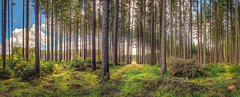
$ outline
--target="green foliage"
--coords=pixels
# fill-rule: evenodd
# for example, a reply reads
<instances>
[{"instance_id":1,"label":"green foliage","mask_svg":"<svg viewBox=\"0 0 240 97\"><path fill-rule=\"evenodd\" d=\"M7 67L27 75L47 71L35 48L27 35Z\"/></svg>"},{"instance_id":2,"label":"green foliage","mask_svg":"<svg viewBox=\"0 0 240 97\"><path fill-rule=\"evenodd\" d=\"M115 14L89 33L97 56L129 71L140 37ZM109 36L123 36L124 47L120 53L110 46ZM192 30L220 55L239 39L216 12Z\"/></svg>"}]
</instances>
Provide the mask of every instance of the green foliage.
<instances>
[{"instance_id":1,"label":"green foliage","mask_svg":"<svg viewBox=\"0 0 240 97\"><path fill-rule=\"evenodd\" d=\"M230 73L236 73L240 74L240 66L239 66L234 65L230 67L229 70Z\"/></svg>"},{"instance_id":2,"label":"green foliage","mask_svg":"<svg viewBox=\"0 0 240 97\"><path fill-rule=\"evenodd\" d=\"M208 74L206 75L210 77L218 76L220 72L221 73L225 73L227 71L225 67L223 66L225 65L219 64L214 64L216 65L212 64L207 64L205 68L204 67L204 71Z\"/></svg>"},{"instance_id":3,"label":"green foliage","mask_svg":"<svg viewBox=\"0 0 240 97\"><path fill-rule=\"evenodd\" d=\"M96 63L96 64L100 64L101 66L102 61L101 60L97 60Z\"/></svg>"},{"instance_id":4,"label":"green foliage","mask_svg":"<svg viewBox=\"0 0 240 97\"><path fill-rule=\"evenodd\" d=\"M28 63L25 61L21 61L13 68L15 77L20 77L21 76L24 69L27 65L30 65L28 61Z\"/></svg>"},{"instance_id":5,"label":"green foliage","mask_svg":"<svg viewBox=\"0 0 240 97\"><path fill-rule=\"evenodd\" d=\"M25 81L29 81L33 80L35 75L35 70L34 72L35 68L34 70L34 65L26 65L26 66L23 70L20 76L21 78L21 80Z\"/></svg>"},{"instance_id":6,"label":"green foliage","mask_svg":"<svg viewBox=\"0 0 240 97\"><path fill-rule=\"evenodd\" d=\"M77 57L75 58L71 61L70 66L72 68L80 68L78 67L83 66L87 64L85 61L83 61L81 57Z\"/></svg>"},{"instance_id":7,"label":"green foliage","mask_svg":"<svg viewBox=\"0 0 240 97\"><path fill-rule=\"evenodd\" d=\"M13 78L14 75L12 70L11 69L7 67L8 68L3 69L5 70L1 69L0 72L0 79L8 79Z\"/></svg>"},{"instance_id":8,"label":"green foliage","mask_svg":"<svg viewBox=\"0 0 240 97\"><path fill-rule=\"evenodd\" d=\"M119 62L118 65L121 66L127 65L127 63L123 62Z\"/></svg>"},{"instance_id":9,"label":"green foliage","mask_svg":"<svg viewBox=\"0 0 240 97\"><path fill-rule=\"evenodd\" d=\"M13 60L15 59L11 60L13 59L8 59L7 61L7 65L12 69L16 66L19 61L20 60Z\"/></svg>"},{"instance_id":10,"label":"green foliage","mask_svg":"<svg viewBox=\"0 0 240 97\"><path fill-rule=\"evenodd\" d=\"M40 65L41 75L44 76L49 75L53 73L54 73L54 72L56 69L58 65L51 61L50 61L48 62L47 62L43 64Z\"/></svg>"}]
</instances>

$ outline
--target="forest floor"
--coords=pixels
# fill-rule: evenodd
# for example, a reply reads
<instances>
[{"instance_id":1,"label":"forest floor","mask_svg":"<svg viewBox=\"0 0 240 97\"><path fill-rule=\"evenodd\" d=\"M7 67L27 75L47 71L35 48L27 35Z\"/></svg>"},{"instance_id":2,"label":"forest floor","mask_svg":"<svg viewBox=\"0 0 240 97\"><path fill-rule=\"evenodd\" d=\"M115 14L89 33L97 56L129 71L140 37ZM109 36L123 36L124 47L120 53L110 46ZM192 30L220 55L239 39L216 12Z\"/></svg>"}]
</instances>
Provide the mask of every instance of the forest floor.
<instances>
[{"instance_id":1,"label":"forest floor","mask_svg":"<svg viewBox=\"0 0 240 97\"><path fill-rule=\"evenodd\" d=\"M53 74L42 78L37 80L33 80L29 82L23 81L19 78L13 78L6 80L0 80L0 96L19 96L25 97L28 96L40 96L47 97L51 96L57 97L68 96L89 96L93 97L104 96L116 97L123 96L162 96L166 97L171 96L227 96L225 97L231 96L240 97L240 73L231 72L229 68L233 65L221 64L217 67L208 67L210 68L214 68L215 71L211 71L212 76L202 76L194 78L179 77L175 77L171 75L161 76L160 71L161 69L159 65L152 66L148 65L141 65L134 62L131 64L120 66L110 66L110 81L103 83L98 79L99 70L94 72L90 72L90 67L83 69L75 69L69 68L69 66L63 63L59 64Z\"/></svg>"}]
</instances>

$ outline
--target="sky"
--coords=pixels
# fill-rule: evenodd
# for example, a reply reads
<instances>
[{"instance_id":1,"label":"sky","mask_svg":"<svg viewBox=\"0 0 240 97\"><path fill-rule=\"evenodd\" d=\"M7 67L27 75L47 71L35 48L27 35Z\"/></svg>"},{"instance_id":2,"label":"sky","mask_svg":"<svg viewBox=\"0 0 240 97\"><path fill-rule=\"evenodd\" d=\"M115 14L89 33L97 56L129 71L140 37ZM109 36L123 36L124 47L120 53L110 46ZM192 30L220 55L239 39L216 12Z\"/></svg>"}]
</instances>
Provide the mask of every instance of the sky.
<instances>
[{"instance_id":1,"label":"sky","mask_svg":"<svg viewBox=\"0 0 240 97\"><path fill-rule=\"evenodd\" d=\"M13 6L13 30L18 29L22 29L23 21L23 0L13 0L13 2L17 5ZM35 18L34 20L35 17L33 4L32 1L34 0L30 0L29 13L29 29L31 29L31 28L35 22ZM2 31L2 27L0 27L0 31ZM26 15L25 16L25 24L26 22ZM2 12L0 13L1 15L2 18ZM2 40L1 38L3 37L0 35L1 36L0 39ZM26 14L26 9L25 8L25 12ZM1 7L2 9L2 5L0 5ZM7 38L8 39L9 39L8 35ZM1 40L0 45L2 42ZM25 4L26 6L26 1ZM0 21L2 22L1 19ZM26 28L26 23L25 26ZM8 28L7 31L8 33Z\"/></svg>"}]
</instances>

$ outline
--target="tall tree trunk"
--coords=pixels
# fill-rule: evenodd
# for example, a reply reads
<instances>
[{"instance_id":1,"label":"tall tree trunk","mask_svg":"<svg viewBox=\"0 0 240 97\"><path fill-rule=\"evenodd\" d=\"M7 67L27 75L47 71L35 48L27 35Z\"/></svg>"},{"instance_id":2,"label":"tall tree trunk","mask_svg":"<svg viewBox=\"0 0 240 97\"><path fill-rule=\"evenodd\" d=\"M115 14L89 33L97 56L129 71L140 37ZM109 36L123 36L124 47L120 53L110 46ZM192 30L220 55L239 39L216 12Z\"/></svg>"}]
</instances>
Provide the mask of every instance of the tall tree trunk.
<instances>
[{"instance_id":1,"label":"tall tree trunk","mask_svg":"<svg viewBox=\"0 0 240 97\"><path fill-rule=\"evenodd\" d=\"M130 64L129 56L130 44L130 30L131 20L130 22L131 14L131 0L129 0L129 9L128 22L128 28L127 41L127 64Z\"/></svg>"},{"instance_id":2,"label":"tall tree trunk","mask_svg":"<svg viewBox=\"0 0 240 97\"><path fill-rule=\"evenodd\" d=\"M237 30L238 26L237 22L239 21L237 21L238 19L238 7L237 9L238 5L237 6L238 2L239 1L235 0L235 30L236 44L236 66L238 66L238 28Z\"/></svg>"},{"instance_id":3,"label":"tall tree trunk","mask_svg":"<svg viewBox=\"0 0 240 97\"><path fill-rule=\"evenodd\" d=\"M12 37L11 42L11 46L12 56L12 60L13 58L13 36L14 38L12 31L13 33L13 0L11 0L11 35Z\"/></svg>"},{"instance_id":4,"label":"tall tree trunk","mask_svg":"<svg viewBox=\"0 0 240 97\"><path fill-rule=\"evenodd\" d=\"M102 81L105 81L110 79L109 68L109 59L108 44L109 46L108 41L108 36L109 32L108 34L109 28L109 0L103 0L103 25L102 46L102 64L101 71L99 77L100 79L101 77Z\"/></svg>"},{"instance_id":5,"label":"tall tree trunk","mask_svg":"<svg viewBox=\"0 0 240 97\"><path fill-rule=\"evenodd\" d=\"M29 0L27 0L27 4L26 13L26 59L28 62L28 58L29 56L28 57L29 53Z\"/></svg>"},{"instance_id":6,"label":"tall tree trunk","mask_svg":"<svg viewBox=\"0 0 240 97\"><path fill-rule=\"evenodd\" d=\"M226 47L226 51L225 49L226 53L225 62L229 62L229 54L228 56L229 50L228 51L229 47L228 48L229 44L229 41L228 43L229 37L228 39L229 35L228 37L229 32L228 34L229 29L228 20L228 13L229 15L228 11L228 7L229 3L228 5L228 0L226 1L227 3L226 8L227 6L226 15L226 24L227 28L226 33L226 45L227 43Z\"/></svg>"},{"instance_id":7,"label":"tall tree trunk","mask_svg":"<svg viewBox=\"0 0 240 97\"><path fill-rule=\"evenodd\" d=\"M163 75L167 74L166 63L166 0L163 0L162 9L163 7L162 12L162 16L163 14L162 19L162 39L161 37L162 41L161 40L162 43L161 48L162 52L161 56L162 58L161 73Z\"/></svg>"},{"instance_id":8,"label":"tall tree trunk","mask_svg":"<svg viewBox=\"0 0 240 97\"><path fill-rule=\"evenodd\" d=\"M205 10L206 5L206 1L204 0L204 7L203 5L204 11L204 32L203 30L204 36L203 34L204 39L203 50L204 50L203 54L204 58L203 61L204 59L204 67L206 67L206 8Z\"/></svg>"},{"instance_id":9,"label":"tall tree trunk","mask_svg":"<svg viewBox=\"0 0 240 97\"><path fill-rule=\"evenodd\" d=\"M83 39L84 37L83 42L84 46L83 50L84 48L83 52L84 51L83 55L84 53L83 57L85 57L82 59L86 60L87 55L86 46L87 45L86 42L87 35L86 37L87 33L86 35L87 31L86 22L86 15L84 15L84 35ZM85 2L84 1L84 3L85 3ZM84 10L85 12L85 9Z\"/></svg>"},{"instance_id":10,"label":"tall tree trunk","mask_svg":"<svg viewBox=\"0 0 240 97\"><path fill-rule=\"evenodd\" d=\"M2 40L2 53L3 65L3 69L7 68L6 67L6 25L7 13L6 15L7 7L7 0L4 0L4 8L3 6L4 10L3 9L4 16L3 27Z\"/></svg>"},{"instance_id":11,"label":"tall tree trunk","mask_svg":"<svg viewBox=\"0 0 240 97\"><path fill-rule=\"evenodd\" d=\"M180 5L179 12L180 13L179 18L180 22L179 23L179 58L182 58L182 9L181 4L182 6L181 2L182 4L181 0L179 0L179 7Z\"/></svg>"},{"instance_id":12,"label":"tall tree trunk","mask_svg":"<svg viewBox=\"0 0 240 97\"><path fill-rule=\"evenodd\" d=\"M25 19L24 21L25 17L24 19L25 15L25 0L23 0L23 24L22 28L23 26L22 30L23 28L22 34L22 38L23 36L22 41L22 49L23 59L24 57L24 42L25 44L24 39L24 35L25 37L24 32L24 26L25 22L24 24Z\"/></svg>"},{"instance_id":13,"label":"tall tree trunk","mask_svg":"<svg viewBox=\"0 0 240 97\"><path fill-rule=\"evenodd\" d=\"M170 32L170 50L169 48L170 52L170 58L172 56L173 42L173 1L171 0L171 4L170 11L171 9L170 13L171 17L170 15L171 20L171 24L169 25L171 25ZM161 33L161 32L160 31L160 33ZM161 38L161 37L160 36L160 38Z\"/></svg>"},{"instance_id":14,"label":"tall tree trunk","mask_svg":"<svg viewBox=\"0 0 240 97\"><path fill-rule=\"evenodd\" d=\"M54 20L53 16L54 18L53 12L54 14L54 0L52 0L52 11L51 15L52 13L51 18L51 59L53 62L54 56L53 52L54 54L54 29L53 22L54 24Z\"/></svg>"},{"instance_id":15,"label":"tall tree trunk","mask_svg":"<svg viewBox=\"0 0 240 97\"><path fill-rule=\"evenodd\" d=\"M72 37L71 32L72 34L71 29L72 21L71 16L69 19L70 22L69 27L69 39L70 37L69 42L69 56L68 61L71 61L71 49L72 51L71 47L72 39L71 40ZM70 16L72 15L71 12L71 8L70 11Z\"/></svg>"},{"instance_id":16,"label":"tall tree trunk","mask_svg":"<svg viewBox=\"0 0 240 97\"><path fill-rule=\"evenodd\" d=\"M10 0L8 0L7 4L8 2L7 6L8 4L8 36L7 34L8 37L7 38L9 39L8 44L8 55L10 60L10 47L11 49L10 44Z\"/></svg>"},{"instance_id":17,"label":"tall tree trunk","mask_svg":"<svg viewBox=\"0 0 240 97\"><path fill-rule=\"evenodd\" d=\"M152 26L151 33L151 65L155 65L155 48L154 50L155 42L154 29L154 0L151 0L151 16L152 14L151 18L152 16L151 21L151 28Z\"/></svg>"},{"instance_id":18,"label":"tall tree trunk","mask_svg":"<svg viewBox=\"0 0 240 97\"><path fill-rule=\"evenodd\" d=\"M63 36L63 32L62 27L63 29L62 20L63 20L62 17L62 9L61 7L60 9L60 38L59 42L60 40L60 45L59 50L60 48L59 53L59 60L62 61L62 43L63 39L62 41ZM62 2L63 4L62 0L61 0L61 4ZM61 5L62 8L62 4Z\"/></svg>"},{"instance_id":19,"label":"tall tree trunk","mask_svg":"<svg viewBox=\"0 0 240 97\"><path fill-rule=\"evenodd\" d=\"M200 46L199 45L200 45L199 41L200 43L199 38L199 10L198 6L199 8L199 4L198 0L197 1L197 35L198 41L197 39L198 43L198 49L197 52L198 50L197 57L199 66L200 64Z\"/></svg>"},{"instance_id":20,"label":"tall tree trunk","mask_svg":"<svg viewBox=\"0 0 240 97\"><path fill-rule=\"evenodd\" d=\"M117 58L118 52L117 54L118 48L118 20L119 16L117 15L119 15L118 10L119 12L119 0L115 0L115 13L114 24L115 22L114 27L114 40L112 41L114 41L113 45L114 43L113 48L113 65L117 65Z\"/></svg>"},{"instance_id":21,"label":"tall tree trunk","mask_svg":"<svg viewBox=\"0 0 240 97\"><path fill-rule=\"evenodd\" d=\"M39 78L40 76L40 67L39 52L39 0L35 0L35 26L36 24L35 29L35 77Z\"/></svg>"},{"instance_id":22,"label":"tall tree trunk","mask_svg":"<svg viewBox=\"0 0 240 97\"><path fill-rule=\"evenodd\" d=\"M58 61L58 25L57 22L58 24L57 19L57 14L55 14L55 61ZM57 11L56 8L55 11Z\"/></svg>"},{"instance_id":23,"label":"tall tree trunk","mask_svg":"<svg viewBox=\"0 0 240 97\"><path fill-rule=\"evenodd\" d=\"M144 17L143 21L144 21L143 25L144 31L142 33L142 48L143 46L142 51L142 60L144 65L145 63L145 42L146 44L145 39L146 25L145 26L146 22L146 0L142 0L143 2L143 11L144 9L143 14L143 19ZM142 16L142 15L141 14L141 16ZM142 20L142 19L141 18L141 20ZM142 21L141 22L142 24Z\"/></svg>"},{"instance_id":24,"label":"tall tree trunk","mask_svg":"<svg viewBox=\"0 0 240 97\"><path fill-rule=\"evenodd\" d=\"M202 24L202 18L203 20L202 15L202 7L203 9L202 4L202 0L200 0L200 36L197 37L200 37L200 65L202 65L202 60L203 62L202 56L203 52L202 51L202 31L203 33Z\"/></svg>"},{"instance_id":25,"label":"tall tree trunk","mask_svg":"<svg viewBox=\"0 0 240 97\"><path fill-rule=\"evenodd\" d=\"M92 33L92 71L95 71L96 69L96 61L95 46L95 39L96 25L96 0L92 0L93 4L93 18Z\"/></svg>"},{"instance_id":26,"label":"tall tree trunk","mask_svg":"<svg viewBox=\"0 0 240 97\"><path fill-rule=\"evenodd\" d=\"M50 41L49 37L50 33L49 26L49 2L47 2L47 61L51 60L50 59L50 50L49 52L50 48L50 42L48 41Z\"/></svg>"},{"instance_id":27,"label":"tall tree trunk","mask_svg":"<svg viewBox=\"0 0 240 97\"><path fill-rule=\"evenodd\" d=\"M231 41L231 53L229 54L234 55L234 47L233 36L233 32L232 27L233 29L232 23L232 19L233 11L232 13L233 9L232 11L233 2L234 1L230 0L230 35L231 39L230 37ZM234 59L233 57L229 58L232 60L230 60L232 64Z\"/></svg>"},{"instance_id":28,"label":"tall tree trunk","mask_svg":"<svg viewBox=\"0 0 240 97\"><path fill-rule=\"evenodd\" d=\"M217 40L218 42L217 37L218 37L217 30L217 2L215 2L215 63L219 62L218 61L218 57L217 59L218 53L218 43Z\"/></svg>"},{"instance_id":29,"label":"tall tree trunk","mask_svg":"<svg viewBox=\"0 0 240 97\"><path fill-rule=\"evenodd\" d=\"M190 47L190 57L191 59L193 54L191 53L193 53L192 46L193 42L191 41L193 41L192 32L192 0L190 0L190 21L189 19L190 23L190 28L189 26L190 30L191 34L190 32L191 36L190 43L191 46Z\"/></svg>"}]
</instances>

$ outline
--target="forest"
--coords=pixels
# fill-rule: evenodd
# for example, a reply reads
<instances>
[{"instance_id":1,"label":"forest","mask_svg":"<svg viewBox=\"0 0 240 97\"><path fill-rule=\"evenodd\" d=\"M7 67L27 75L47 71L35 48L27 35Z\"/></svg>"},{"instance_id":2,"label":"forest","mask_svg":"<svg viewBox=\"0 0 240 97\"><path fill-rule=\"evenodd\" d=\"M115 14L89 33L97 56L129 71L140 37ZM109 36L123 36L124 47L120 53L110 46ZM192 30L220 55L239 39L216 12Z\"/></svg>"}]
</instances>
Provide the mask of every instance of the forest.
<instances>
[{"instance_id":1,"label":"forest","mask_svg":"<svg viewBox=\"0 0 240 97\"><path fill-rule=\"evenodd\" d=\"M1 12L0 63L0 97L103 97L187 97L240 97L240 68L239 64L240 56L240 24L240 4L239 0L1 0Z\"/></svg>"}]
</instances>

